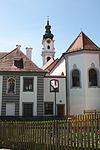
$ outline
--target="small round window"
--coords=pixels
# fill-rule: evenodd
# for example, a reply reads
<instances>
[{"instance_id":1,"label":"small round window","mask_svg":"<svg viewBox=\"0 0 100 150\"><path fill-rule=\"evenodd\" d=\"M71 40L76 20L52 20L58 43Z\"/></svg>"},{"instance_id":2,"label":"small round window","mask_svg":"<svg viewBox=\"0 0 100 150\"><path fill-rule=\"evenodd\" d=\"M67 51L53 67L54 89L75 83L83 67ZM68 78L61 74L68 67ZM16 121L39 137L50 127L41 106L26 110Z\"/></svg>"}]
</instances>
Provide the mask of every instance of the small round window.
<instances>
[{"instance_id":1,"label":"small round window","mask_svg":"<svg viewBox=\"0 0 100 150\"><path fill-rule=\"evenodd\" d=\"M50 40L46 40L48 41L46 42L50 44L51 41Z\"/></svg>"}]
</instances>

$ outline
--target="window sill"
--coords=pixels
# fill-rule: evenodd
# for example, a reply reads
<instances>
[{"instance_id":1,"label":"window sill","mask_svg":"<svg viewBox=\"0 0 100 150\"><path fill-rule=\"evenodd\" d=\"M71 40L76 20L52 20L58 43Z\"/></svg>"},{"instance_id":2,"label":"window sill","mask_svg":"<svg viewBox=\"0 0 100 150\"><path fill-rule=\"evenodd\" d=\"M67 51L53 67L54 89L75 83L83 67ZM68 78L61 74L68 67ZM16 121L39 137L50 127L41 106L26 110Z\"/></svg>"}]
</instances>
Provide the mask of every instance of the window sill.
<instances>
[{"instance_id":1,"label":"window sill","mask_svg":"<svg viewBox=\"0 0 100 150\"><path fill-rule=\"evenodd\" d=\"M83 87L78 86L80 87L71 87L71 89L79 89Z\"/></svg>"},{"instance_id":2,"label":"window sill","mask_svg":"<svg viewBox=\"0 0 100 150\"><path fill-rule=\"evenodd\" d=\"M100 88L100 86L90 86L87 88Z\"/></svg>"},{"instance_id":3,"label":"window sill","mask_svg":"<svg viewBox=\"0 0 100 150\"><path fill-rule=\"evenodd\" d=\"M28 90L22 92L35 92L33 91L28 91L30 90L26 91Z\"/></svg>"}]
</instances>

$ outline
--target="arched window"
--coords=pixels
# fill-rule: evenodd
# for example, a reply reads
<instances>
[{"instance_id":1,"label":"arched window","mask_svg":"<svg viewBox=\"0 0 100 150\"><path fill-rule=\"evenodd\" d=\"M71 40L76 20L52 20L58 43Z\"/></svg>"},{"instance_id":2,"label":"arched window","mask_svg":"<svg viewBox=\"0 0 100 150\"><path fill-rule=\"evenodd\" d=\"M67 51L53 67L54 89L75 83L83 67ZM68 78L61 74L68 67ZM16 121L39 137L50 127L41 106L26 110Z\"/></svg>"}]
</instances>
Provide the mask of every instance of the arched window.
<instances>
[{"instance_id":1,"label":"arched window","mask_svg":"<svg viewBox=\"0 0 100 150\"><path fill-rule=\"evenodd\" d=\"M13 78L9 78L8 80L7 93L15 93L15 79Z\"/></svg>"},{"instance_id":2,"label":"arched window","mask_svg":"<svg viewBox=\"0 0 100 150\"><path fill-rule=\"evenodd\" d=\"M48 57L47 57L47 62L52 58Z\"/></svg>"},{"instance_id":3,"label":"arched window","mask_svg":"<svg viewBox=\"0 0 100 150\"><path fill-rule=\"evenodd\" d=\"M92 68L92 69L89 70L89 86L97 86L97 71L96 70Z\"/></svg>"},{"instance_id":4,"label":"arched window","mask_svg":"<svg viewBox=\"0 0 100 150\"><path fill-rule=\"evenodd\" d=\"M47 48L50 49L50 46L48 44Z\"/></svg>"},{"instance_id":5,"label":"arched window","mask_svg":"<svg viewBox=\"0 0 100 150\"><path fill-rule=\"evenodd\" d=\"M78 69L76 69L72 71L72 87L80 87L80 74Z\"/></svg>"}]
</instances>

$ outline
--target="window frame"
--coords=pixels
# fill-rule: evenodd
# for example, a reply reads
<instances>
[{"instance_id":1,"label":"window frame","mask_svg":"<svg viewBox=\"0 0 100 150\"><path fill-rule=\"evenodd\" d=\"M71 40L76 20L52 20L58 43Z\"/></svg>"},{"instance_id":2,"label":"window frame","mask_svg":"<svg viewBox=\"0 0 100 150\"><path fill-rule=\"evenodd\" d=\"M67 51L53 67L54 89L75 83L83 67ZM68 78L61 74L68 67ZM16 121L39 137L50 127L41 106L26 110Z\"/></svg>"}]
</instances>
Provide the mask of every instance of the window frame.
<instances>
[{"instance_id":1,"label":"window frame","mask_svg":"<svg viewBox=\"0 0 100 150\"><path fill-rule=\"evenodd\" d=\"M96 68L92 67L88 69L88 86L89 88L93 88L98 87L98 70ZM96 81L97 79L96 83L97 81L97 85L90 85L90 80L89 71L91 70L95 70L96 74L96 79L97 77Z\"/></svg>"},{"instance_id":2,"label":"window frame","mask_svg":"<svg viewBox=\"0 0 100 150\"><path fill-rule=\"evenodd\" d=\"M54 102L44 102L44 115L53 116L54 114ZM52 110L48 109L47 111L46 109L46 104L51 104L52 106ZM49 113L47 112L50 111ZM49 106L49 108L50 108L50 107ZM51 113L51 111L52 111L52 112Z\"/></svg>"},{"instance_id":3,"label":"window frame","mask_svg":"<svg viewBox=\"0 0 100 150\"><path fill-rule=\"evenodd\" d=\"M71 78L71 88L81 88L81 73L79 69L77 68L73 69L71 72L71 76L70 74ZM79 74L79 85L75 85L77 86L74 85L73 87L73 76L72 76L74 71L77 70Z\"/></svg>"},{"instance_id":4,"label":"window frame","mask_svg":"<svg viewBox=\"0 0 100 150\"><path fill-rule=\"evenodd\" d=\"M6 94L16 94L16 79L12 77L9 77L7 80L7 87ZM10 84L9 80L12 80L10 79L14 80L14 90L13 91L15 92L8 92L9 88L9 82Z\"/></svg>"},{"instance_id":5,"label":"window frame","mask_svg":"<svg viewBox=\"0 0 100 150\"><path fill-rule=\"evenodd\" d=\"M47 49L50 50L50 45L47 45Z\"/></svg>"},{"instance_id":6,"label":"window frame","mask_svg":"<svg viewBox=\"0 0 100 150\"><path fill-rule=\"evenodd\" d=\"M34 90L34 77L23 77L23 92L33 92ZM29 85L28 84L28 89L25 88L25 78L27 80L32 80L32 89L29 89ZM28 82L29 82L30 81L28 81Z\"/></svg>"}]
</instances>

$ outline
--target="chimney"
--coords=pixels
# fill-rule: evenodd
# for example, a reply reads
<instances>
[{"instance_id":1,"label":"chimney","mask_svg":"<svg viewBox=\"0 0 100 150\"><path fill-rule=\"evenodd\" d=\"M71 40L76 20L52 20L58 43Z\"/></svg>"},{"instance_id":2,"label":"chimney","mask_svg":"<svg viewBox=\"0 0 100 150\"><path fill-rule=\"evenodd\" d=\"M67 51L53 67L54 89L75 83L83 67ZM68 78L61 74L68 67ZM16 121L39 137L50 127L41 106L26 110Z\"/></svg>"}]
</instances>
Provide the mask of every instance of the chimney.
<instances>
[{"instance_id":1,"label":"chimney","mask_svg":"<svg viewBox=\"0 0 100 150\"><path fill-rule=\"evenodd\" d=\"M26 47L26 55L31 61L32 53L32 49L34 48L30 48Z\"/></svg>"},{"instance_id":2,"label":"chimney","mask_svg":"<svg viewBox=\"0 0 100 150\"><path fill-rule=\"evenodd\" d=\"M17 47L20 51L21 45L16 45L16 49Z\"/></svg>"}]
</instances>

